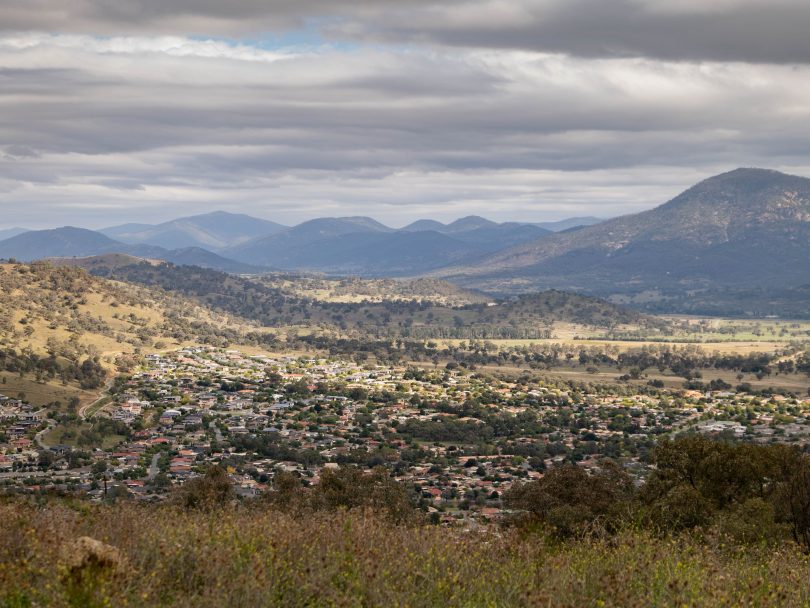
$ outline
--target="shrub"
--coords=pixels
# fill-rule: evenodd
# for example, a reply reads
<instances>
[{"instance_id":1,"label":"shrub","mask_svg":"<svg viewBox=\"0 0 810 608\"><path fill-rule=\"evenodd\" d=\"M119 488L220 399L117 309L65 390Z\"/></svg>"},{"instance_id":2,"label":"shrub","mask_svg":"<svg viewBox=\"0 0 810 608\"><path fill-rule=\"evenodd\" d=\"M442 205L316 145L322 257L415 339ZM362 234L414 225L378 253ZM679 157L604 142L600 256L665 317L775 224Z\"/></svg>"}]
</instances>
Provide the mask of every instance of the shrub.
<instances>
[{"instance_id":1,"label":"shrub","mask_svg":"<svg viewBox=\"0 0 810 608\"><path fill-rule=\"evenodd\" d=\"M589 475L581 466L569 465L550 470L539 480L516 486L504 494L504 501L507 508L521 510L524 515L519 521L523 524L538 522L549 526L558 537L577 536L589 531L615 530L628 515L634 493L633 483L629 476L610 460L598 471Z\"/></svg>"},{"instance_id":2,"label":"shrub","mask_svg":"<svg viewBox=\"0 0 810 608\"><path fill-rule=\"evenodd\" d=\"M235 498L235 492L232 483L224 469L218 466L210 466L203 476L191 479L177 489L174 493L172 502L186 509L211 509L227 503Z\"/></svg>"}]
</instances>

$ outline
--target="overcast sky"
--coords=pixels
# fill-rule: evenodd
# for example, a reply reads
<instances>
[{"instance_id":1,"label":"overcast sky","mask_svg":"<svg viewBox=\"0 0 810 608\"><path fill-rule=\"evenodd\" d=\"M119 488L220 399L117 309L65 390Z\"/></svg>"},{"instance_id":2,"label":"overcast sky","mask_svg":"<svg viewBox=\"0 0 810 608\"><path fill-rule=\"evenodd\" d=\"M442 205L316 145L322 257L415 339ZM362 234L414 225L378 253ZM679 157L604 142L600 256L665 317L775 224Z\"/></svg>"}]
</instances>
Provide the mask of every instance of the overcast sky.
<instances>
[{"instance_id":1,"label":"overcast sky","mask_svg":"<svg viewBox=\"0 0 810 608\"><path fill-rule=\"evenodd\" d=\"M498 220L538 221L588 215L608 217L657 206L700 179L741 166L767 167L810 176L810 4L805 0L300 0L2 0L0 8L0 226L48 227L69 224L96 228L131 221L152 223L218 209L292 223L320 216L370 215L395 227L423 217L447 220L474 213Z\"/></svg>"}]
</instances>

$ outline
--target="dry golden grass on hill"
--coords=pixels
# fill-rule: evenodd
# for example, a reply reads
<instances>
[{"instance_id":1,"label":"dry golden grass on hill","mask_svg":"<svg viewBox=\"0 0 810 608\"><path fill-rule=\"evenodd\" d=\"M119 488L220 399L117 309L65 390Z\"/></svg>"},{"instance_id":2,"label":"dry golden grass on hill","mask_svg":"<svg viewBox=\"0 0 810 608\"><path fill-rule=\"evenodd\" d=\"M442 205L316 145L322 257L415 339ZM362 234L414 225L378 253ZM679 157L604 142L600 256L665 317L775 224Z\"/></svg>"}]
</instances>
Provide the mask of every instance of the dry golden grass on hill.
<instances>
[{"instance_id":1,"label":"dry golden grass on hill","mask_svg":"<svg viewBox=\"0 0 810 608\"><path fill-rule=\"evenodd\" d=\"M137 353L176 348L190 344L211 343L224 346L236 341L248 331L257 331L255 325L227 314L213 312L183 297L139 286L93 277L81 268L36 263L32 264L0 264L0 350L4 362L0 369L0 393L14 397L21 396L39 407L58 402L63 407L78 399L79 408L95 401L104 389L100 380L89 385L76 377L75 369L85 360L95 359L108 374L120 367L121 358Z\"/></svg>"},{"instance_id":2,"label":"dry golden grass on hill","mask_svg":"<svg viewBox=\"0 0 810 608\"><path fill-rule=\"evenodd\" d=\"M66 355L85 354L111 357L119 353L130 353L139 348L154 348L161 343L177 345L198 338L190 328L191 324L234 330L246 327L246 322L221 314L217 314L177 296L170 297L142 287L92 277L82 269L52 266L48 264L2 264L0 268L0 289L5 294L0 303L0 346L19 350L29 349L38 354L53 353Z\"/></svg>"},{"instance_id":3,"label":"dry golden grass on hill","mask_svg":"<svg viewBox=\"0 0 810 608\"><path fill-rule=\"evenodd\" d=\"M18 373L0 372L0 393L13 398L23 398L28 402L38 407L44 407L56 402L66 405L75 397L79 400L79 407L94 401L98 396L96 391L88 390L83 390L79 387L72 384L65 385L59 380L38 381L32 377L27 376L21 377Z\"/></svg>"}]
</instances>

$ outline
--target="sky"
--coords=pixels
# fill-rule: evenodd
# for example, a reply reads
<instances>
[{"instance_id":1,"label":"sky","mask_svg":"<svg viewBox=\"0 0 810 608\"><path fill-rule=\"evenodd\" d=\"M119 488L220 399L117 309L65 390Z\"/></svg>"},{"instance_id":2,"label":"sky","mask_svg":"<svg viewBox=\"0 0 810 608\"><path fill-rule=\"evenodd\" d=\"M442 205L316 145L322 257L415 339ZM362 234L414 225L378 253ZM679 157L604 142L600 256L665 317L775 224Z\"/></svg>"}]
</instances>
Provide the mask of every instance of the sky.
<instances>
[{"instance_id":1,"label":"sky","mask_svg":"<svg viewBox=\"0 0 810 608\"><path fill-rule=\"evenodd\" d=\"M2 0L0 14L0 226L36 228L71 225L99 228L130 221L152 223L215 210L246 213L288 224L322 216L368 215L395 227L425 217L446 221L475 213L495 220L540 221L576 216L612 217L657 206L703 178L739 167L767 167L810 177L810 3L803 0L310 0Z\"/></svg>"}]
</instances>

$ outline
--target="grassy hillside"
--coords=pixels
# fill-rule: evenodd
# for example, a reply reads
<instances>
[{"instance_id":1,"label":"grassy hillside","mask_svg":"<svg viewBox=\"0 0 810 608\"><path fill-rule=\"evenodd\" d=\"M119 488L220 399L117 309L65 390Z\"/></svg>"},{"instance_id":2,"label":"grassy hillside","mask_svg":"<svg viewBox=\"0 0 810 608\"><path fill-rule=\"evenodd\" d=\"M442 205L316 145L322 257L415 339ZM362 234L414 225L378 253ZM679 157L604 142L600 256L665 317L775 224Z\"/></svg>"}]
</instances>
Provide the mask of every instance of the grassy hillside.
<instances>
[{"instance_id":1,"label":"grassy hillside","mask_svg":"<svg viewBox=\"0 0 810 608\"><path fill-rule=\"evenodd\" d=\"M300 519L262 508L229 508L207 512L183 512L173 508L128 505L92 506L67 502L37 507L19 503L0 505L0 606L165 606L188 607L322 606L503 607L556 606L805 606L809 600L810 560L796 549L752 546L740 551L717 542L701 543L688 537L672 538L629 532L607 540L550 543L535 535L524 537L516 532L464 531L444 528L398 526L369 515L332 513ZM96 562L80 560L87 552L76 539L87 536L112 546Z\"/></svg>"},{"instance_id":2,"label":"grassy hillside","mask_svg":"<svg viewBox=\"0 0 810 608\"><path fill-rule=\"evenodd\" d=\"M179 297L170 298L142 287L92 277L82 269L52 266L44 263L0 265L0 289L5 293L0 303L0 346L42 354L50 353L67 357L81 355L102 356L154 347L159 342L177 343L187 339L204 337L205 330L215 331L229 327L239 328L239 322L225 315L214 315L204 308ZM203 332L201 336L196 336L195 331Z\"/></svg>"}]
</instances>

